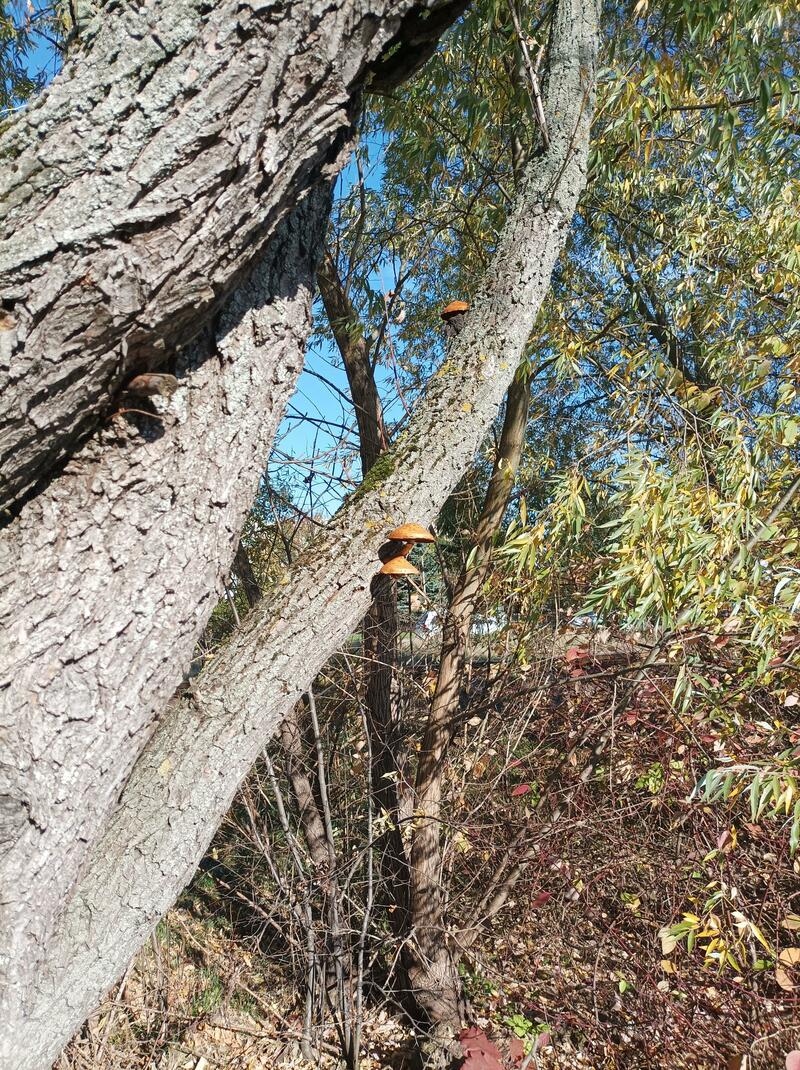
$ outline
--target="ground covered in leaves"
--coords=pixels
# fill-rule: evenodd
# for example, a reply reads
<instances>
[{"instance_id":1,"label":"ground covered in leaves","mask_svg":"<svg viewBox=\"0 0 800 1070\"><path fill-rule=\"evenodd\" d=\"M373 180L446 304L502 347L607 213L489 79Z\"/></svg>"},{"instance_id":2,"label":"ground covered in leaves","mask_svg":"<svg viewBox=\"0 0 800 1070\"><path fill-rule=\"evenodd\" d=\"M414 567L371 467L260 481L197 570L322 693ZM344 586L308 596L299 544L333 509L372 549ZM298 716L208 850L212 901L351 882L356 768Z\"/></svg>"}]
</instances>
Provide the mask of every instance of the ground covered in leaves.
<instances>
[{"instance_id":1,"label":"ground covered in leaves","mask_svg":"<svg viewBox=\"0 0 800 1070\"><path fill-rule=\"evenodd\" d=\"M789 820L754 814L747 792L734 791L715 801L702 787L709 768L743 767L783 742L800 743L795 705L784 690L745 698L718 719L676 711L671 699L676 669L668 659L633 674L643 655L635 640L613 643L567 635L537 662L521 666L484 658L473 669L458 754L450 778L452 820L446 866L452 917L469 911L477 886L521 828L529 831L520 848L529 864L508 905L461 964L477 1030L493 1039L505 1065L545 1069L648 1070L653 1067L778 1069L800 1044L800 885ZM334 1026L316 1028L316 1058L310 1065L302 1050L303 999L298 981L301 965L270 929L270 891L265 886L261 903L207 871L199 875L118 986L59 1062L62 1070L266 1070L271 1067L340 1066ZM408 1067L414 1040L392 1000L375 985L366 989L361 1070Z\"/></svg>"}]
</instances>

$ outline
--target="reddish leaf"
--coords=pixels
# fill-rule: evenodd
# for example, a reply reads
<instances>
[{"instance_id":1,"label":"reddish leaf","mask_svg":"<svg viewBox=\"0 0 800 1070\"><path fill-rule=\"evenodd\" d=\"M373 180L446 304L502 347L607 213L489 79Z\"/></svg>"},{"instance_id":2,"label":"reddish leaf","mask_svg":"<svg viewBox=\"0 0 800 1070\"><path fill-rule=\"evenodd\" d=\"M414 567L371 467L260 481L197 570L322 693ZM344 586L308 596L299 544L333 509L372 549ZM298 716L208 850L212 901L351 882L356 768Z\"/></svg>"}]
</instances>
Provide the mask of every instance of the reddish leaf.
<instances>
[{"instance_id":1,"label":"reddish leaf","mask_svg":"<svg viewBox=\"0 0 800 1070\"><path fill-rule=\"evenodd\" d=\"M525 1056L525 1050L524 1045L521 1039L513 1035L509 1042L509 1055L514 1063L521 1063Z\"/></svg>"},{"instance_id":2,"label":"reddish leaf","mask_svg":"<svg viewBox=\"0 0 800 1070\"><path fill-rule=\"evenodd\" d=\"M551 1034L548 1032L542 1032L537 1038L535 1045L535 1050L541 1050L551 1045L552 1041Z\"/></svg>"},{"instance_id":3,"label":"reddish leaf","mask_svg":"<svg viewBox=\"0 0 800 1070\"><path fill-rule=\"evenodd\" d=\"M543 906L552 898L552 894L546 891L544 891L539 893L533 901L531 905L534 908L539 908Z\"/></svg>"},{"instance_id":4,"label":"reddish leaf","mask_svg":"<svg viewBox=\"0 0 800 1070\"><path fill-rule=\"evenodd\" d=\"M459 1039L466 1056L461 1065L462 1070L503 1070L501 1053L488 1037L484 1031L473 1027L464 1031L460 1034Z\"/></svg>"},{"instance_id":5,"label":"reddish leaf","mask_svg":"<svg viewBox=\"0 0 800 1070\"><path fill-rule=\"evenodd\" d=\"M522 763L522 759L517 758L509 762L507 768L512 768L519 767Z\"/></svg>"},{"instance_id":6,"label":"reddish leaf","mask_svg":"<svg viewBox=\"0 0 800 1070\"><path fill-rule=\"evenodd\" d=\"M513 797L518 797L527 794L532 789L530 784L519 784L512 790L511 795Z\"/></svg>"},{"instance_id":7,"label":"reddish leaf","mask_svg":"<svg viewBox=\"0 0 800 1070\"><path fill-rule=\"evenodd\" d=\"M568 663L575 661L581 661L586 660L588 653L585 648L571 647L566 652L563 659Z\"/></svg>"},{"instance_id":8,"label":"reddish leaf","mask_svg":"<svg viewBox=\"0 0 800 1070\"><path fill-rule=\"evenodd\" d=\"M729 830L723 830L717 838L717 846L718 850L723 851L733 843L733 836Z\"/></svg>"}]
</instances>

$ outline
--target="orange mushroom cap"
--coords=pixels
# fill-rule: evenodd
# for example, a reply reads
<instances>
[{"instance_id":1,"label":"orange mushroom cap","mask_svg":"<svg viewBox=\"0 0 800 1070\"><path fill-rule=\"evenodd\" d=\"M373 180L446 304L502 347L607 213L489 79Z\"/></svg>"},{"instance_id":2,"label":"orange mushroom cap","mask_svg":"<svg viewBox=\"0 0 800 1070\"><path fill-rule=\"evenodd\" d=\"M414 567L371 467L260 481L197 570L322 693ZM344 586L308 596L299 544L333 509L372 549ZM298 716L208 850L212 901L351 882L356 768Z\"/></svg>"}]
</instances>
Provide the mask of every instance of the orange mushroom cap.
<instances>
[{"instance_id":1,"label":"orange mushroom cap","mask_svg":"<svg viewBox=\"0 0 800 1070\"><path fill-rule=\"evenodd\" d=\"M428 530L417 524L413 523L406 523L388 533L387 538L392 541L396 541L416 543L431 543L435 542L435 538Z\"/></svg>"},{"instance_id":2,"label":"orange mushroom cap","mask_svg":"<svg viewBox=\"0 0 800 1070\"><path fill-rule=\"evenodd\" d=\"M466 312L470 307L468 303L460 300L454 300L448 304L442 309L441 318L446 319L454 314Z\"/></svg>"},{"instance_id":3,"label":"orange mushroom cap","mask_svg":"<svg viewBox=\"0 0 800 1070\"><path fill-rule=\"evenodd\" d=\"M414 565L401 555L386 562L380 570L380 574L398 576L409 575L419 575L419 571Z\"/></svg>"}]
</instances>

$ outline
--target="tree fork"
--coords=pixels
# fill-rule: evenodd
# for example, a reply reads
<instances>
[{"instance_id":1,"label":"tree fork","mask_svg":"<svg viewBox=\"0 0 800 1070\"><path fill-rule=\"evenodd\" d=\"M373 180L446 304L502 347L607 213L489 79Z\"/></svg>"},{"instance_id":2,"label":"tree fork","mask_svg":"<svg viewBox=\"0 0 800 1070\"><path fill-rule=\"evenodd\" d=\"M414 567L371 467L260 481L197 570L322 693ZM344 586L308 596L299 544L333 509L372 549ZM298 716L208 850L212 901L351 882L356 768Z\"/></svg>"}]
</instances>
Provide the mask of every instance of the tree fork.
<instances>
[{"instance_id":1,"label":"tree fork","mask_svg":"<svg viewBox=\"0 0 800 1070\"><path fill-rule=\"evenodd\" d=\"M529 336L586 179L586 162L594 92L598 14L595 0L561 0L556 13L547 97L550 150L530 161L520 193L499 240L495 257L475 298L463 331L449 346L446 362L399 443L361 494L356 494L268 595L248 615L241 628L185 697L165 711L129 778L116 809L49 946L30 1010L24 1021L4 1020L4 1032L15 1037L12 1070L41 1070L122 971L191 876L237 788L289 706L306 690L324 662L348 635L369 605L369 581L378 569L377 551L389 528L410 516L429 524L471 460L496 415Z\"/></svg>"}]
</instances>

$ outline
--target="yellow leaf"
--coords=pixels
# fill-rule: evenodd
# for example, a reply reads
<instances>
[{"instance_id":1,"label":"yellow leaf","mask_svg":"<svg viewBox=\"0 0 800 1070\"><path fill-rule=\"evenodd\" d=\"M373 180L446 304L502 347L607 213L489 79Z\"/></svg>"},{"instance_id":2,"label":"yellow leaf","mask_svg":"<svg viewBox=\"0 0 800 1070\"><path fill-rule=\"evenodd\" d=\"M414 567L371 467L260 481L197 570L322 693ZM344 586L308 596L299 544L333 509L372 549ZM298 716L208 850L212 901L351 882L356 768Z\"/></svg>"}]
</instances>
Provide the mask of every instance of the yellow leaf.
<instances>
[{"instance_id":1,"label":"yellow leaf","mask_svg":"<svg viewBox=\"0 0 800 1070\"><path fill-rule=\"evenodd\" d=\"M753 934L767 951L771 951L772 950L770 945L759 928L753 923L751 923L750 927Z\"/></svg>"},{"instance_id":2,"label":"yellow leaf","mask_svg":"<svg viewBox=\"0 0 800 1070\"><path fill-rule=\"evenodd\" d=\"M463 853L467 853L472 849L472 845L468 838L460 831L454 835L452 842L456 849Z\"/></svg>"},{"instance_id":3,"label":"yellow leaf","mask_svg":"<svg viewBox=\"0 0 800 1070\"><path fill-rule=\"evenodd\" d=\"M675 974L675 968L672 962L668 959L661 959L661 967L662 971L668 974Z\"/></svg>"},{"instance_id":4,"label":"yellow leaf","mask_svg":"<svg viewBox=\"0 0 800 1070\"><path fill-rule=\"evenodd\" d=\"M670 954L675 949L679 942L679 938L670 932L669 928L664 927L659 932L659 936L661 941L662 951L664 955Z\"/></svg>"},{"instance_id":5,"label":"yellow leaf","mask_svg":"<svg viewBox=\"0 0 800 1070\"><path fill-rule=\"evenodd\" d=\"M462 411L466 413L471 413L473 410L473 405L469 402L464 402L461 407Z\"/></svg>"}]
</instances>

